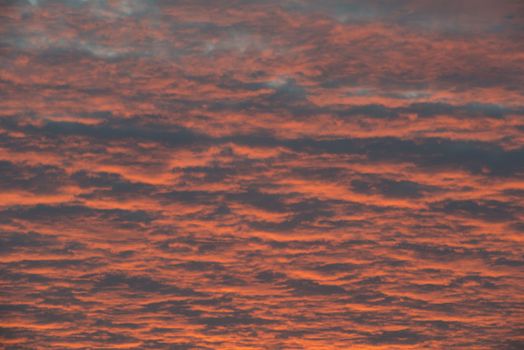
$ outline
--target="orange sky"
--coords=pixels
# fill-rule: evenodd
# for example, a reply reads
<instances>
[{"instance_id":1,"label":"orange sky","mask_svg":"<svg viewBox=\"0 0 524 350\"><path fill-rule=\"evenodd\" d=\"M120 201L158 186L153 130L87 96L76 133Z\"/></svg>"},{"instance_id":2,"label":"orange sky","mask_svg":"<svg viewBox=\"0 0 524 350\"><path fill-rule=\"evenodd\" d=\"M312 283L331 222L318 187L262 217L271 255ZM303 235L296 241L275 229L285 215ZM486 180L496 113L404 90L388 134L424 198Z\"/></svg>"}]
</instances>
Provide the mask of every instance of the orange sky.
<instances>
[{"instance_id":1,"label":"orange sky","mask_svg":"<svg viewBox=\"0 0 524 350\"><path fill-rule=\"evenodd\" d=\"M0 349L199 349L362 349L487 349L516 350L524 347L524 4L513 0L273 1L12 0L0 2Z\"/></svg>"}]
</instances>

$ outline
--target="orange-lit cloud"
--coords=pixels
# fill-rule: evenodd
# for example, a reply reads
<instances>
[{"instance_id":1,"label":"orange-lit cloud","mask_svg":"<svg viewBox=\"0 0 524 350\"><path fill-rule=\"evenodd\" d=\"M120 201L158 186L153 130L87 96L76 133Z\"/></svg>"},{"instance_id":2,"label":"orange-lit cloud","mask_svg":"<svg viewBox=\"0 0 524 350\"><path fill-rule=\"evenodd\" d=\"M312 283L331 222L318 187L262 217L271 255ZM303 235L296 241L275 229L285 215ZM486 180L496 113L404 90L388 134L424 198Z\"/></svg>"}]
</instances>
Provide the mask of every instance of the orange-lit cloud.
<instances>
[{"instance_id":1,"label":"orange-lit cloud","mask_svg":"<svg viewBox=\"0 0 524 350\"><path fill-rule=\"evenodd\" d=\"M148 1L19 0L0 2L0 344L8 349L524 349L524 115L524 7L516 1L278 1Z\"/></svg>"}]
</instances>

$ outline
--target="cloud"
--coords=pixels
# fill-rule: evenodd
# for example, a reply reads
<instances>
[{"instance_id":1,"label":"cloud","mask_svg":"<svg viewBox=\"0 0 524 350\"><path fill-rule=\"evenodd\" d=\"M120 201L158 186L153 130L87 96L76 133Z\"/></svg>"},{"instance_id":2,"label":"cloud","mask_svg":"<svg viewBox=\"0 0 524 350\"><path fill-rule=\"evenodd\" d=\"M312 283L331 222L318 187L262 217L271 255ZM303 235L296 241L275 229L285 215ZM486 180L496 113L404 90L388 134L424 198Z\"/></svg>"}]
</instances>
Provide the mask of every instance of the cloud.
<instances>
[{"instance_id":1,"label":"cloud","mask_svg":"<svg viewBox=\"0 0 524 350\"><path fill-rule=\"evenodd\" d=\"M450 200L442 203L435 203L433 207L437 210L441 210L452 215L467 216L471 216L480 218L483 220L496 222L501 221L503 222L515 219L516 213L520 211L520 208L513 206L509 203L505 203L493 200L487 201L454 201Z\"/></svg>"},{"instance_id":2,"label":"cloud","mask_svg":"<svg viewBox=\"0 0 524 350\"><path fill-rule=\"evenodd\" d=\"M176 286L171 286L155 280L147 276L129 276L124 273L107 273L95 282L94 287L94 291L102 291L108 289L118 288L122 286L126 287L135 292L154 293L173 295L192 295L196 296L200 294L188 288L180 288Z\"/></svg>"},{"instance_id":3,"label":"cloud","mask_svg":"<svg viewBox=\"0 0 524 350\"><path fill-rule=\"evenodd\" d=\"M18 0L0 2L0 277L2 292L0 342L8 349L58 348L63 349L223 349L432 348L519 349L521 309L524 156L522 35L521 4L514 1L322 1L148 1Z\"/></svg>"},{"instance_id":4,"label":"cloud","mask_svg":"<svg viewBox=\"0 0 524 350\"><path fill-rule=\"evenodd\" d=\"M293 293L300 295L324 295L341 294L345 294L344 288L335 285L331 285L321 284L317 282L311 280L301 279L294 279L286 281L287 286L292 289Z\"/></svg>"}]
</instances>

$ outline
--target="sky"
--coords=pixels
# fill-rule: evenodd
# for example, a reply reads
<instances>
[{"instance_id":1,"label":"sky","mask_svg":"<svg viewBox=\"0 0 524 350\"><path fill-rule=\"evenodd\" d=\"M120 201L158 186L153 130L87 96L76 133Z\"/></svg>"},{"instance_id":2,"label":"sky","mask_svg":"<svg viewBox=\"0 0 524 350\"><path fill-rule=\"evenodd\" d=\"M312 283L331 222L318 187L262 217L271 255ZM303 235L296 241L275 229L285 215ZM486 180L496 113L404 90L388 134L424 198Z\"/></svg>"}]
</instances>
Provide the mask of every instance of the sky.
<instances>
[{"instance_id":1,"label":"sky","mask_svg":"<svg viewBox=\"0 0 524 350\"><path fill-rule=\"evenodd\" d=\"M517 0L320 0L140 0L0 0L0 348L8 350L49 349L269 350L308 349L402 350L419 349L524 350L524 2Z\"/></svg>"}]
</instances>

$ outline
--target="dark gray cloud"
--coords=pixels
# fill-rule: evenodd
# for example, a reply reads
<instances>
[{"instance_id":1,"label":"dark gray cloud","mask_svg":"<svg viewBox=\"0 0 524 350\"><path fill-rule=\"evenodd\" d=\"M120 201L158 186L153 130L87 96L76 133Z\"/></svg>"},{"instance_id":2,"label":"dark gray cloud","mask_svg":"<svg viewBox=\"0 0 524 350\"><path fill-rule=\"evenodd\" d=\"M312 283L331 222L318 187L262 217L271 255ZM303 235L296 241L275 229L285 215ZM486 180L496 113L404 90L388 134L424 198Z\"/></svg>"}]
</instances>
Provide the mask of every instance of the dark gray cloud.
<instances>
[{"instance_id":1,"label":"dark gray cloud","mask_svg":"<svg viewBox=\"0 0 524 350\"><path fill-rule=\"evenodd\" d=\"M124 287L129 289L134 292L141 293L156 293L168 295L195 296L198 296L202 294L188 288L182 288L172 285L166 284L146 276L130 276L124 273L107 273L95 281L94 286L94 292L110 289L116 289Z\"/></svg>"},{"instance_id":2,"label":"dark gray cloud","mask_svg":"<svg viewBox=\"0 0 524 350\"><path fill-rule=\"evenodd\" d=\"M346 294L345 289L339 286L335 285L323 284L316 282L312 280L302 279L291 279L285 282L286 286L290 288L295 294L300 295L325 295L342 294Z\"/></svg>"},{"instance_id":3,"label":"dark gray cloud","mask_svg":"<svg viewBox=\"0 0 524 350\"><path fill-rule=\"evenodd\" d=\"M67 183L66 175L63 169L56 167L47 165L31 166L23 164L18 164L7 161L0 161L0 188L5 191L9 190L18 189L42 194L45 193L52 193L56 192Z\"/></svg>"},{"instance_id":4,"label":"dark gray cloud","mask_svg":"<svg viewBox=\"0 0 524 350\"><path fill-rule=\"evenodd\" d=\"M432 204L432 209L442 211L448 214L462 216L479 218L483 220L494 222L502 222L514 220L517 214L523 209L518 206L510 204L510 203L493 200L475 201L467 200L449 200L447 201Z\"/></svg>"}]
</instances>

